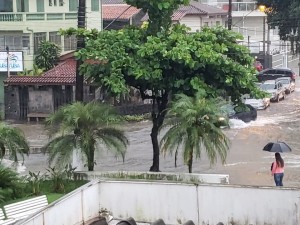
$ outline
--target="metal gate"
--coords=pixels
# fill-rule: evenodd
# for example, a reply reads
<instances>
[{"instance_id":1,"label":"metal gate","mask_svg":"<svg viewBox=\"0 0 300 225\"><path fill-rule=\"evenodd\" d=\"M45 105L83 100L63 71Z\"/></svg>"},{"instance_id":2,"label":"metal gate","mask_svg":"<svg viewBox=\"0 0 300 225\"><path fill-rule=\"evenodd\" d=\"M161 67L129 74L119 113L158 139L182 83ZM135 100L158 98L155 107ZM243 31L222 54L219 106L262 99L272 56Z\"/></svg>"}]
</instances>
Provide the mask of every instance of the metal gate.
<instances>
[{"instance_id":1,"label":"metal gate","mask_svg":"<svg viewBox=\"0 0 300 225\"><path fill-rule=\"evenodd\" d=\"M72 86L53 86L53 95L54 111L57 111L59 107L72 102L72 96L73 92L72 90Z\"/></svg>"},{"instance_id":2,"label":"metal gate","mask_svg":"<svg viewBox=\"0 0 300 225\"><path fill-rule=\"evenodd\" d=\"M19 116L20 120L24 120L27 119L28 107L28 102L29 98L28 87L26 86L19 86L19 110L20 114Z\"/></svg>"}]
</instances>

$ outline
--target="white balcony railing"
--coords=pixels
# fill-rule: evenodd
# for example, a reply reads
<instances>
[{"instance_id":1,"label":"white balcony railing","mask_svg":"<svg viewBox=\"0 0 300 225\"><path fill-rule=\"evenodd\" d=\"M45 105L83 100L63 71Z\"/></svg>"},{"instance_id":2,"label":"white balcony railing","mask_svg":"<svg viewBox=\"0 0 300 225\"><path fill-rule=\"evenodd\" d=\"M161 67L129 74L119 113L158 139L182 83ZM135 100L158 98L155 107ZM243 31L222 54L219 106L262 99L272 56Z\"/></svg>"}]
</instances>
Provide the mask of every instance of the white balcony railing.
<instances>
[{"instance_id":1,"label":"white balcony railing","mask_svg":"<svg viewBox=\"0 0 300 225\"><path fill-rule=\"evenodd\" d=\"M72 20L77 19L77 13L0 13L0 22L15 22L34 21L54 20Z\"/></svg>"},{"instance_id":2,"label":"white balcony railing","mask_svg":"<svg viewBox=\"0 0 300 225\"><path fill-rule=\"evenodd\" d=\"M257 7L257 3L255 2L233 2L232 5L232 11L242 11L240 12L247 11L252 11L256 9ZM223 2L221 3L217 3L217 6L222 9L227 11L229 7L229 6L228 2L224 3Z\"/></svg>"}]
</instances>

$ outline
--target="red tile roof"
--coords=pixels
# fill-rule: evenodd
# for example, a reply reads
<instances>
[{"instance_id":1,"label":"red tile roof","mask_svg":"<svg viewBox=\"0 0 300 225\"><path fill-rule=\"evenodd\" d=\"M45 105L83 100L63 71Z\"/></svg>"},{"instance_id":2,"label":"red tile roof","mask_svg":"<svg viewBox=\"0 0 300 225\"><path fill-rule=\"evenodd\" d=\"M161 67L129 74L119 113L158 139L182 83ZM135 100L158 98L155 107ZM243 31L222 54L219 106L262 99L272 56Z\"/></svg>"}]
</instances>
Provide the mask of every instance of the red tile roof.
<instances>
[{"instance_id":1,"label":"red tile roof","mask_svg":"<svg viewBox=\"0 0 300 225\"><path fill-rule=\"evenodd\" d=\"M76 60L74 59L69 59L57 65L57 66L41 75L42 76L12 76L8 78L4 81L5 84L16 85L21 85L19 84L28 85L75 85L76 77Z\"/></svg>"},{"instance_id":2,"label":"red tile roof","mask_svg":"<svg viewBox=\"0 0 300 225\"><path fill-rule=\"evenodd\" d=\"M102 8L102 19L105 20L115 20L113 19L122 20L128 20L141 11L141 9L138 9L132 6L131 6L124 4L115 4L113 5L103 5Z\"/></svg>"}]
</instances>

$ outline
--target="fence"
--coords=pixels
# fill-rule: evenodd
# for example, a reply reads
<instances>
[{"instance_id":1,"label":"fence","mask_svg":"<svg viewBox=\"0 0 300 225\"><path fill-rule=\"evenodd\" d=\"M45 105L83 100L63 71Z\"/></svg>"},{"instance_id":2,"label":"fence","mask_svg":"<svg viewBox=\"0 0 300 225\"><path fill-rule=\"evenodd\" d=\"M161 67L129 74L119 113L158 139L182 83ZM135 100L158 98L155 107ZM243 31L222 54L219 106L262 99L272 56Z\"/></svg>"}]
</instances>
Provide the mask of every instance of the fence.
<instances>
[{"instance_id":1,"label":"fence","mask_svg":"<svg viewBox=\"0 0 300 225\"><path fill-rule=\"evenodd\" d=\"M108 211L116 219L123 219L131 216L138 221L143 222L152 222L160 218L164 220L166 224L181 224L188 220L192 220L198 225L214 225L222 221L225 225L236 224L259 225L271 224L274 225L300 225L300 210L299 205L300 189L296 188L286 188L247 186L227 185L216 185L199 184L199 185L180 183L156 182L134 181L105 181L95 180L50 205L44 210L35 214L23 221L15 225L61 225L66 224L71 225L88 224L88 221L98 216L100 211Z\"/></svg>"}]
</instances>

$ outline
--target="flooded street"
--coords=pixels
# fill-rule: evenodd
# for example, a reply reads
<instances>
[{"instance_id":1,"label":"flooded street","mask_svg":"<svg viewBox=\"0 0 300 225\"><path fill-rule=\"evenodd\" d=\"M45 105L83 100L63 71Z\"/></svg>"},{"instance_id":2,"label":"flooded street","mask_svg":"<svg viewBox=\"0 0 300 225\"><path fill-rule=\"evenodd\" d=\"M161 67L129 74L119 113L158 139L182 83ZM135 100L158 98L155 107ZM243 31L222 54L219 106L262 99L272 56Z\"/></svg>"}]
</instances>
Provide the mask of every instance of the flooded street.
<instances>
[{"instance_id":1,"label":"flooded street","mask_svg":"<svg viewBox=\"0 0 300 225\"><path fill-rule=\"evenodd\" d=\"M225 166L218 162L215 166L210 166L204 151L201 159L195 160L193 166L193 172L198 173L215 173L230 174L230 184L257 185L267 185L274 186L274 182L270 172L270 166L275 154L262 151L262 147L270 141L284 141L291 146L293 152L282 154L286 164L284 182L284 186L295 186L300 187L300 141L299 137L300 127L300 84L297 80L296 90L293 94L288 95L286 99L278 103L272 103L268 109L262 111L258 111L258 117L256 121L246 124L241 121L231 120L232 128L224 130L232 142ZM121 158L116 158L107 151L97 153L95 170L110 171L126 170L135 171L148 171L152 163L152 146L150 137L150 133L152 125L150 121L126 124L124 128L130 141L124 164ZM48 141L48 137L43 125L32 122L31 123L15 124L15 126L20 127L25 133L32 148L39 148ZM29 171L37 172L38 171L45 172L48 166L47 161L47 155L40 154L33 154L25 158L25 174ZM178 159L177 168L174 167L174 156L166 155L165 157L161 154L160 163L160 170L164 172L188 172L187 166L183 164L182 158Z\"/></svg>"}]
</instances>

